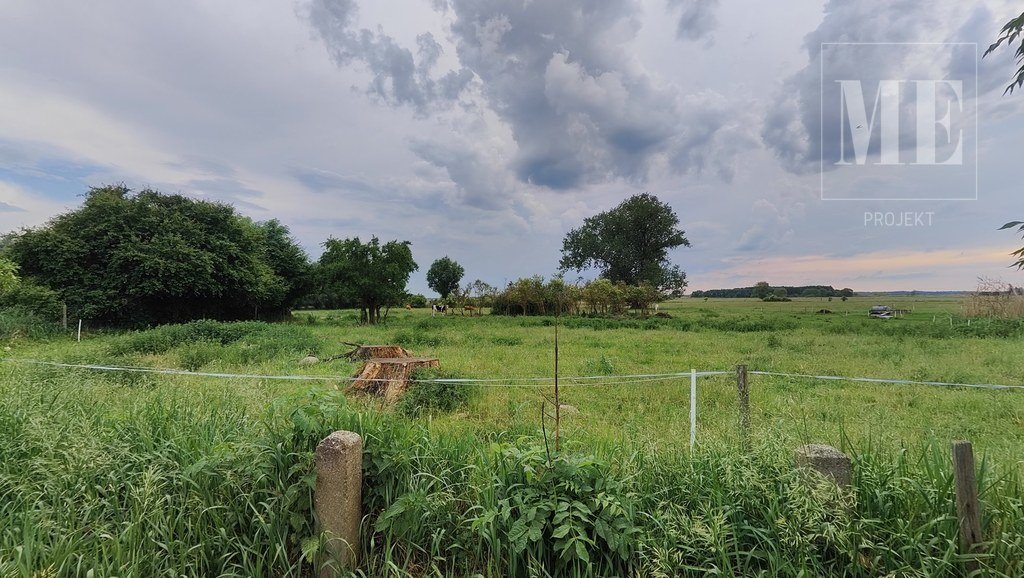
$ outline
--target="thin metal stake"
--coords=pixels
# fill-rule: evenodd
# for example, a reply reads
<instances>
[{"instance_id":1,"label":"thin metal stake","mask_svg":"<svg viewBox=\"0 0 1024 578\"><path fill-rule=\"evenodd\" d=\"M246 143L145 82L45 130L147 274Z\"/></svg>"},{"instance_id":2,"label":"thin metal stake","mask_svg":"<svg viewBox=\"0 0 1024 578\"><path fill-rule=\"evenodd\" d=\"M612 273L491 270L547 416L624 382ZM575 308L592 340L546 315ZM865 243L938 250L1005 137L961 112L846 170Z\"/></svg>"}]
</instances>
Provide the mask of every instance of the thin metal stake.
<instances>
[{"instance_id":1,"label":"thin metal stake","mask_svg":"<svg viewBox=\"0 0 1024 578\"><path fill-rule=\"evenodd\" d=\"M696 393L697 377L695 369L691 369L690 392L690 449L693 450L695 444L696 428Z\"/></svg>"}]
</instances>

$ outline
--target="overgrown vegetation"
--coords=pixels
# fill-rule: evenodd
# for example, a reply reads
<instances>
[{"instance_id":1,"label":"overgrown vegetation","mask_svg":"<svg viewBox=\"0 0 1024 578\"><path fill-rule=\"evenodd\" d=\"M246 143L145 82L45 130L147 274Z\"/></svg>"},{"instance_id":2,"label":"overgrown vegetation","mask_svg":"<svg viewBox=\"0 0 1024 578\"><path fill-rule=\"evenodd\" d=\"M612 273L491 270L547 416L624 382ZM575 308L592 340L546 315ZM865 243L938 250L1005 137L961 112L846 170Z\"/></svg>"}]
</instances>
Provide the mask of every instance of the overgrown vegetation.
<instances>
[{"instance_id":1,"label":"overgrown vegetation","mask_svg":"<svg viewBox=\"0 0 1024 578\"><path fill-rule=\"evenodd\" d=\"M261 374L321 375L314 388L305 382L120 373L0 364L0 576L164 575L309 576L320 548L310 514L312 451L321 439L338 428L363 434L365 483L361 576L848 576L961 575L948 440L971 438L979 458L986 553L981 565L988 576L1024 573L1024 491L1015 457L1024 438L1014 426L1024 413L1020 392L832 382L751 375L755 451L741 453L735 430L735 382L731 375L699 379L697 450L687 451L688 379L564 388L563 399L578 411L562 415L563 453L554 453L540 426L540 387L433 388L432 377L507 377L549 375L553 317L443 317L402 309L384 326L359 325L357 311L304 313L311 321L282 324L204 321L83 339L16 340L12 357ZM818 300L796 300L768 305L756 300L663 302L673 318L574 316L559 319L563 375L610 375L728 368L743 361L753 369L975 383L1011 383L1019 373L1020 326L1009 320L962 319L959 300L909 299L892 305L914 311L902 319L867 319L874 298L832 303L834 315L816 315ZM347 349L342 342L385 343L393 341L442 360L443 372L420 377L405 402L392 410L359 396L347 401L330 376L351 374L357 364L343 359L297 369L297 361L311 351L327 357ZM792 448L811 441L831 443L854 455L854 492L810 484L792 470Z\"/></svg>"},{"instance_id":2,"label":"overgrown vegetation","mask_svg":"<svg viewBox=\"0 0 1024 578\"><path fill-rule=\"evenodd\" d=\"M83 318L99 324L136 326L204 318L232 319L282 316L287 312L308 283L307 257L289 236L288 229L275 221L257 223L236 213L231 206L145 190L135 194L122 185L90 189L81 208L53 218L47 225L19 233L7 249L23 276L57 292L75 318Z\"/></svg>"},{"instance_id":3,"label":"overgrown vegetation","mask_svg":"<svg viewBox=\"0 0 1024 578\"><path fill-rule=\"evenodd\" d=\"M435 413L447 413L463 407L468 403L476 388L473 384L455 381L456 376L450 373L432 369L415 371L409 388L396 406L397 411L409 417L418 417Z\"/></svg>"},{"instance_id":4,"label":"overgrown vegetation","mask_svg":"<svg viewBox=\"0 0 1024 578\"><path fill-rule=\"evenodd\" d=\"M163 575L306 576L319 552L311 517L312 453L318 441L336 429L355 431L366 439L362 576L566 576L841 575L955 575L960 567L950 468L942 445L896 454L870 447L854 448L855 493L847 494L827 484L810 484L791 469L787 449L770 442L745 455L728 445L710 443L694 454L670 450L653 451L627 442L585 450L574 444L564 453L551 455L539 438L523 439L492 431L489 445L472 436L433 432L424 424L352 409L340 394L312 391L276 400L267 410L242 387L230 388L179 377L161 378L150 387L128 391L91 373L46 370L13 372L6 368L0 384L0 571L4 576L83 575L158 576ZM980 475L987 545L982 567L989 572L1018 576L1024 568L1024 502L1018 476L983 463Z\"/></svg>"},{"instance_id":5,"label":"overgrown vegetation","mask_svg":"<svg viewBox=\"0 0 1024 578\"><path fill-rule=\"evenodd\" d=\"M614 283L606 279L597 279L582 285L572 285L557 277L545 282L541 276L515 280L494 297L491 312L500 315L550 315L559 314L620 315L632 312L643 315L649 314L653 305L664 300L664 295L650 284L629 285L622 283Z\"/></svg>"},{"instance_id":6,"label":"overgrown vegetation","mask_svg":"<svg viewBox=\"0 0 1024 578\"><path fill-rule=\"evenodd\" d=\"M181 368L195 371L216 360L228 363L251 364L278 357L284 354L296 359L305 355L316 354L321 350L322 342L306 327L296 324L274 324L253 321L245 322L223 322L208 320L202 320L183 324L162 326L151 330L126 333L111 340L107 348L108 354L122 358L175 353Z\"/></svg>"},{"instance_id":7,"label":"overgrown vegetation","mask_svg":"<svg viewBox=\"0 0 1024 578\"><path fill-rule=\"evenodd\" d=\"M19 276L19 267L10 260L0 257L0 339L11 339L20 337L41 338L57 333L57 323L62 312L62 306L56 293L48 288L40 286Z\"/></svg>"}]
</instances>

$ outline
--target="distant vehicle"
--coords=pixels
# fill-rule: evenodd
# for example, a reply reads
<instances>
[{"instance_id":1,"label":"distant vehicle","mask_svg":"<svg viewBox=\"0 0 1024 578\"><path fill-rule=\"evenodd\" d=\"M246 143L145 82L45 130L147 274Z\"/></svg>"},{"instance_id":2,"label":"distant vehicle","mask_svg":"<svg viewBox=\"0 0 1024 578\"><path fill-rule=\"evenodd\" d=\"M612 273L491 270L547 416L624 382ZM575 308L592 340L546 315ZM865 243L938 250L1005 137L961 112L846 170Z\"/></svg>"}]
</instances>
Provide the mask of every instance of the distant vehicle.
<instances>
[{"instance_id":1,"label":"distant vehicle","mask_svg":"<svg viewBox=\"0 0 1024 578\"><path fill-rule=\"evenodd\" d=\"M882 305L871 306L871 308L869 311L869 317L876 318L888 319L894 317L894 311L890 307Z\"/></svg>"}]
</instances>

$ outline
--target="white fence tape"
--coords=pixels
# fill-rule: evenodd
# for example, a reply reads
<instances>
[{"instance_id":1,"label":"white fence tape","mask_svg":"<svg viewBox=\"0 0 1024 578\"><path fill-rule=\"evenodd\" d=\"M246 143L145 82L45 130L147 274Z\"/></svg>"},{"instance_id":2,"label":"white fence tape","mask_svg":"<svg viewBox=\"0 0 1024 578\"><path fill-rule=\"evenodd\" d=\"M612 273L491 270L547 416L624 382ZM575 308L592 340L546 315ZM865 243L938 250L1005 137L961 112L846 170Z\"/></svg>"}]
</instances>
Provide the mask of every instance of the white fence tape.
<instances>
[{"instance_id":1,"label":"white fence tape","mask_svg":"<svg viewBox=\"0 0 1024 578\"><path fill-rule=\"evenodd\" d=\"M932 381L921 381L894 379L859 377L831 376L804 374L794 374L778 372L750 371L751 374L780 377L787 377L836 381L846 381L905 385L920 385L950 387L994 389L1024 389L1024 385L975 384L970 384Z\"/></svg>"},{"instance_id":2,"label":"white fence tape","mask_svg":"<svg viewBox=\"0 0 1024 578\"><path fill-rule=\"evenodd\" d=\"M36 360L20 359L0 359L1 362L26 364L65 368L115 372L123 372L239 379L309 381L390 381L386 378L370 379L336 375L277 375L190 371L177 369L88 364L75 364ZM561 385L570 387L586 385L599 385L604 386L654 382L680 379L692 375L688 372L683 373L582 376L560 377ZM468 383L496 387L549 387L553 377L513 377L504 379L447 378L428 379L420 381L439 383ZM732 372L709 372L697 372L698 376L727 374ZM578 380L586 380L582 383L572 383Z\"/></svg>"},{"instance_id":3,"label":"white fence tape","mask_svg":"<svg viewBox=\"0 0 1024 578\"><path fill-rule=\"evenodd\" d=\"M332 375L274 375L192 371L176 369L89 364L74 364L49 361L5 358L0 362L103 371L241 379L310 381L389 381L383 378L371 380L348 376ZM658 382L719 375L731 375L734 371L694 371L686 372L651 374L640 374L560 377L560 385L570 386L603 386ZM904 385L918 385L1006 390L1013 389L1024 389L1024 385L972 384L930 381L802 374L761 371L749 371L748 374L778 377ZM554 378L544 377L477 378L439 378L421 381L439 383L468 383L496 387L549 387Z\"/></svg>"}]
</instances>

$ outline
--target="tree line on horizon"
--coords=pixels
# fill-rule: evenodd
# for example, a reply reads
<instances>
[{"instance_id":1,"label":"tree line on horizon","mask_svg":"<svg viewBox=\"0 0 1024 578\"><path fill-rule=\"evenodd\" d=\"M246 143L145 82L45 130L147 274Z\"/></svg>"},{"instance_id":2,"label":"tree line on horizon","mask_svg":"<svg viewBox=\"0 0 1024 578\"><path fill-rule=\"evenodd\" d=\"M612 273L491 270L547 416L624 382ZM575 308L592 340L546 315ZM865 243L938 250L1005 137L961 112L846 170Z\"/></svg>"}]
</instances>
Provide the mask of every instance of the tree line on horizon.
<instances>
[{"instance_id":1,"label":"tree line on horizon","mask_svg":"<svg viewBox=\"0 0 1024 578\"><path fill-rule=\"evenodd\" d=\"M692 292L690 296L694 298L754 298L763 299L773 296L777 298L798 297L851 297L855 295L854 291L849 288L835 289L832 285L773 286L766 282L762 281L753 286L724 289L697 290Z\"/></svg>"},{"instance_id":2,"label":"tree line on horizon","mask_svg":"<svg viewBox=\"0 0 1024 578\"><path fill-rule=\"evenodd\" d=\"M62 314L101 326L136 327L201 319L282 319L295 307L359 308L361 322L373 324L386 318L388 308L408 304L426 305L426 297L408 294L406 287L412 272L418 270L409 241L350 238L325 240L322 257L313 262L280 221L258 222L237 212L232 205L150 190L134 192L122 184L91 188L80 208L56 216L42 226L10 233L0 238L0 307L10 317L19 312L55 322ZM595 311L620 311L625 304L642 309L666 295L680 295L686 284L685 273L667 257L670 249L689 245L672 208L645 192L628 198L615 208L588 218L565 236L559 273L546 285L535 276L516 280L501 291L478 279L462 288L463 267L447 256L435 260L427 274L428 285L440 294L443 301L476 299L498 307L496 312L509 314L553 311L543 292L526 291L539 283L542 288L565 287L565 294ZM597 270L600 278L585 285L568 285L562 278L567 271Z\"/></svg>"}]
</instances>

